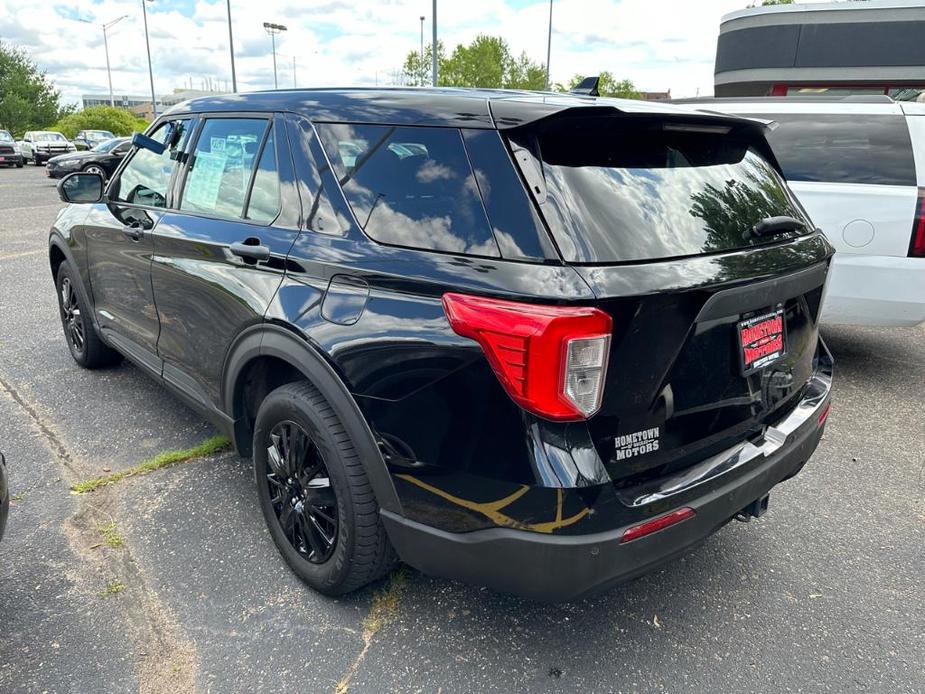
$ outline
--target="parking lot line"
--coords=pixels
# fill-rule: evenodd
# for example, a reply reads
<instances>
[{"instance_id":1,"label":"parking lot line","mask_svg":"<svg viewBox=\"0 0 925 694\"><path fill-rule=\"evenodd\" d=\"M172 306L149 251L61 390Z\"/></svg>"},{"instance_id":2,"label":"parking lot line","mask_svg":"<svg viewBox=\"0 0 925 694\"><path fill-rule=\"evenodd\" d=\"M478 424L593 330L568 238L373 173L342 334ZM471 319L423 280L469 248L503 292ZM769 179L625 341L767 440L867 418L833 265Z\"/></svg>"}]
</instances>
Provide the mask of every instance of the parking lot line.
<instances>
[{"instance_id":1,"label":"parking lot line","mask_svg":"<svg viewBox=\"0 0 925 694\"><path fill-rule=\"evenodd\" d=\"M47 249L42 248L29 251L4 255L0 255L0 260L4 260L17 258L35 255L45 253L47 253Z\"/></svg>"}]
</instances>

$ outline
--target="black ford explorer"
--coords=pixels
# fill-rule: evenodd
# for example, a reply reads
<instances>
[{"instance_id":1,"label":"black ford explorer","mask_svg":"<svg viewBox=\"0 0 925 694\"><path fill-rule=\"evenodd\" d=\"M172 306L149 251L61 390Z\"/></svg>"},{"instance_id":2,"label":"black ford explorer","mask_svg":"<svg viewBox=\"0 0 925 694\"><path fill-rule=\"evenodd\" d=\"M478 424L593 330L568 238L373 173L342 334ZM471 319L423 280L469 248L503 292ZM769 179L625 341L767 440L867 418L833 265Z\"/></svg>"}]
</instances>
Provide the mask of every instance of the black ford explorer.
<instances>
[{"instance_id":1,"label":"black ford explorer","mask_svg":"<svg viewBox=\"0 0 925 694\"><path fill-rule=\"evenodd\" d=\"M65 207L50 233L50 258L67 345L78 364L92 369L128 357L230 434L240 454L254 460L257 496L271 534L293 571L327 595L351 591L386 573L398 557L423 571L548 600L577 598L640 574L694 546L729 520L763 514L771 488L799 472L819 442L829 406L832 360L818 336L818 315L832 251L783 182L759 122L648 103L579 96L495 91L346 89L272 92L197 99L180 105L157 119L105 186L97 175L75 172L58 183Z\"/></svg>"}]
</instances>

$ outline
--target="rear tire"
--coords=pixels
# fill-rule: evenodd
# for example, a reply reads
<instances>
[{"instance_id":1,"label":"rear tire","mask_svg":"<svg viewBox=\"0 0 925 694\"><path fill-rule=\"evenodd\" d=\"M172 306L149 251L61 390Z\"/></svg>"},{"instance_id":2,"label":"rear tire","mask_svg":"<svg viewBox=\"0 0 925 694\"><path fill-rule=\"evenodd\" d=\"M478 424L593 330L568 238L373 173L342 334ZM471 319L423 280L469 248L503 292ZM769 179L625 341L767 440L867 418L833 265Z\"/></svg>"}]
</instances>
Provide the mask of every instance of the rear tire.
<instances>
[{"instance_id":1,"label":"rear tire","mask_svg":"<svg viewBox=\"0 0 925 694\"><path fill-rule=\"evenodd\" d=\"M65 338L72 356L79 365L90 370L119 363L123 356L105 344L100 339L87 312L89 309L83 306L77 283L79 279L67 261L61 263L57 273L56 283L59 311Z\"/></svg>"},{"instance_id":2,"label":"rear tire","mask_svg":"<svg viewBox=\"0 0 925 694\"><path fill-rule=\"evenodd\" d=\"M304 582L321 593L333 596L351 592L385 575L397 561L379 515L379 507L355 448L337 415L319 391L310 383L303 381L282 386L269 394L260 405L254 428L253 455L258 501L273 539L287 564Z\"/></svg>"}]
</instances>

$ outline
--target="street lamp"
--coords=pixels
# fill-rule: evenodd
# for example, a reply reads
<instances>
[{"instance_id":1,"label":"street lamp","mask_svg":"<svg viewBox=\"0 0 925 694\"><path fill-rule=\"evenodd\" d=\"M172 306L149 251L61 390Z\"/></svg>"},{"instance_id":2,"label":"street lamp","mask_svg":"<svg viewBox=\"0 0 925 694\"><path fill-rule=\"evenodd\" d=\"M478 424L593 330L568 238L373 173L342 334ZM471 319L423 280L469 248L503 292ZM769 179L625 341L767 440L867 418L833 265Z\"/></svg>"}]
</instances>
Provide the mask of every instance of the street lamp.
<instances>
[{"instance_id":1,"label":"street lamp","mask_svg":"<svg viewBox=\"0 0 925 694\"><path fill-rule=\"evenodd\" d=\"M227 0L228 31L229 33L229 43L231 64L232 90L235 94L237 92L236 77L234 57L234 52L232 26L230 0Z\"/></svg>"},{"instance_id":2,"label":"street lamp","mask_svg":"<svg viewBox=\"0 0 925 694\"><path fill-rule=\"evenodd\" d=\"M424 24L425 16L421 15L420 18L420 71L419 80L420 86L424 86L425 73L424 72Z\"/></svg>"},{"instance_id":3,"label":"street lamp","mask_svg":"<svg viewBox=\"0 0 925 694\"><path fill-rule=\"evenodd\" d=\"M273 50L274 89L278 88L277 76L276 53L275 35L287 30L287 26L268 22L264 22L263 26L266 31L271 37Z\"/></svg>"},{"instance_id":4,"label":"street lamp","mask_svg":"<svg viewBox=\"0 0 925 694\"><path fill-rule=\"evenodd\" d=\"M104 23L100 25L102 27L104 39L104 44L110 100L110 105L114 107L114 100L111 73L110 62L108 50L108 43L107 30L111 28L119 22L127 17L129 15L123 15L107 23ZM81 22L89 24L94 24L89 20L76 18Z\"/></svg>"},{"instance_id":5,"label":"street lamp","mask_svg":"<svg viewBox=\"0 0 925 694\"><path fill-rule=\"evenodd\" d=\"M547 90L551 89L550 80L550 69L551 47L552 26L552 22L553 0L550 0L549 7L549 20L548 35L547 50L546 73L546 88Z\"/></svg>"},{"instance_id":6,"label":"street lamp","mask_svg":"<svg viewBox=\"0 0 925 694\"><path fill-rule=\"evenodd\" d=\"M153 118L157 119L157 109L152 67L148 29L147 25L146 4L148 2L153 2L153 0L141 0L145 33L146 46L149 72L149 76L152 101L152 110Z\"/></svg>"}]
</instances>

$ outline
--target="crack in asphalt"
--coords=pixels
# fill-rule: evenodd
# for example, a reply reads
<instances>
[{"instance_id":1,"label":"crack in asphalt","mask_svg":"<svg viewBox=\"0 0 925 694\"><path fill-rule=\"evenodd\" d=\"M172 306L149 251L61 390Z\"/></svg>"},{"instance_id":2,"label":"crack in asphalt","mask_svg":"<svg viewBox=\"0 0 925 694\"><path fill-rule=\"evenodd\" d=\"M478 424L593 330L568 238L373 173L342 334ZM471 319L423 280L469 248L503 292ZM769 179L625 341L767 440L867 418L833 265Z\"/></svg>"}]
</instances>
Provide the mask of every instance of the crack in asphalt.
<instances>
[{"instance_id":1,"label":"crack in asphalt","mask_svg":"<svg viewBox=\"0 0 925 694\"><path fill-rule=\"evenodd\" d=\"M174 694L194 691L198 666L198 655L194 643L183 635L175 618L149 586L127 543L117 548L100 547L98 529L104 521L113 519L117 498L114 488L98 489L92 498L80 497L77 509L64 523L63 531L75 553L84 560L84 565L69 574L88 594L99 593L99 585L117 578L126 586L122 592L101 599L115 601L133 642L135 654L135 668L141 694ZM81 465L36 406L29 402L19 390L0 376L0 390L17 404L41 434L49 450L74 479L79 478Z\"/></svg>"}]
</instances>

